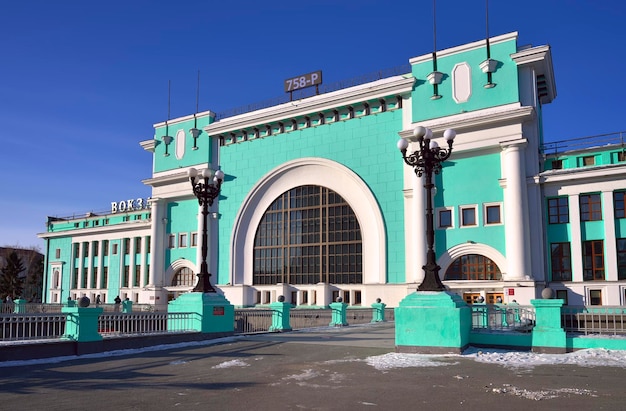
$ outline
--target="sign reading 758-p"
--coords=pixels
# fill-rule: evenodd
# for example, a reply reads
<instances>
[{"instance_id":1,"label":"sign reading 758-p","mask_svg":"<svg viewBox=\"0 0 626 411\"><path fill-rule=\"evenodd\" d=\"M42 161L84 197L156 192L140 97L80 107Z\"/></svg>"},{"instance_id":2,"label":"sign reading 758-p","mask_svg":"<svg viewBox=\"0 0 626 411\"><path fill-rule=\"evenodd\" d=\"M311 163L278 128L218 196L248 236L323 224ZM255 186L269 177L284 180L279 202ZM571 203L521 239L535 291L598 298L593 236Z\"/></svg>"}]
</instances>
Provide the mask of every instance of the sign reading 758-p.
<instances>
[{"instance_id":1,"label":"sign reading 758-p","mask_svg":"<svg viewBox=\"0 0 626 411\"><path fill-rule=\"evenodd\" d=\"M285 92L291 92L295 90L312 86L322 84L322 73L323 72L319 71L314 72L287 79L284 83Z\"/></svg>"}]
</instances>

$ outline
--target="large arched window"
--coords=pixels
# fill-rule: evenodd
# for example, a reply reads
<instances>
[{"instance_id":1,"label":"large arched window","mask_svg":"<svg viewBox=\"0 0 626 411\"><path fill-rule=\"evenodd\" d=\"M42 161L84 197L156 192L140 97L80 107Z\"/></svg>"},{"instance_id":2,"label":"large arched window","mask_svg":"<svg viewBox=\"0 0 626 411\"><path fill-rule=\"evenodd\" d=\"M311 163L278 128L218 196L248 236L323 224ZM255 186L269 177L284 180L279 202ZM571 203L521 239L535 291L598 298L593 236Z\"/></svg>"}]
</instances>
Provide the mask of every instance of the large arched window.
<instances>
[{"instance_id":1,"label":"large arched window","mask_svg":"<svg viewBox=\"0 0 626 411\"><path fill-rule=\"evenodd\" d=\"M360 226L352 209L340 195L330 189L318 186L309 185L294 188L282 194L268 207L256 231L254 246L253 284L257 285L282 283L297 284L316 284L320 282L338 284L362 284L362 247Z\"/></svg>"},{"instance_id":2,"label":"large arched window","mask_svg":"<svg viewBox=\"0 0 626 411\"><path fill-rule=\"evenodd\" d=\"M501 273L498 265L486 256L475 254L467 254L459 257L450 265L445 274L444 280L501 280Z\"/></svg>"},{"instance_id":3,"label":"large arched window","mask_svg":"<svg viewBox=\"0 0 626 411\"><path fill-rule=\"evenodd\" d=\"M173 277L171 285L175 287L192 287L195 285L197 277L191 269L186 267L182 267L184 268L179 269Z\"/></svg>"}]
</instances>

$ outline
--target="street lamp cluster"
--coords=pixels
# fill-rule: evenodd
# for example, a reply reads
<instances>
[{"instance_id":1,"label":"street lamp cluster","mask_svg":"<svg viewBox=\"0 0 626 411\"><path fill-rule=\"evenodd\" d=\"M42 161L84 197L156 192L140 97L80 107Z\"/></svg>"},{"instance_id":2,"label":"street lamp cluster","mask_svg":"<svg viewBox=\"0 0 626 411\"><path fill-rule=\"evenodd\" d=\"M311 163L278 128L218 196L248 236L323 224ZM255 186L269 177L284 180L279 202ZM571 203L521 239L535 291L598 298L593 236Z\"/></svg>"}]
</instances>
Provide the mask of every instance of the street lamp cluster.
<instances>
[{"instance_id":1,"label":"street lamp cluster","mask_svg":"<svg viewBox=\"0 0 626 411\"><path fill-rule=\"evenodd\" d=\"M214 200L218 197L224 177L224 173L220 170L214 171L207 169L202 170L199 181L195 181L198 176L198 171L194 168L188 169L188 175L194 194L198 200L200 206L202 206L202 259L200 271L197 275L198 281L192 292L215 293L216 291L210 282L210 274L207 267L208 239L207 230L209 209L213 204Z\"/></svg>"},{"instance_id":2,"label":"street lamp cluster","mask_svg":"<svg viewBox=\"0 0 626 411\"><path fill-rule=\"evenodd\" d=\"M432 130L418 125L413 131L412 135L408 140L403 138L398 141L397 145L406 164L413 167L417 176L425 178L424 186L426 190L426 232L427 246L426 263L423 267L425 274L423 281L418 287L418 291L444 291L445 287L438 276L440 268L437 264L434 249L434 224L432 191L434 187L433 174L437 174L441 171L442 163L451 156L453 141L456 135L455 131L451 129L445 130L444 136L449 148L440 148L436 141L432 139ZM409 140L418 144L418 149L407 155Z\"/></svg>"}]
</instances>

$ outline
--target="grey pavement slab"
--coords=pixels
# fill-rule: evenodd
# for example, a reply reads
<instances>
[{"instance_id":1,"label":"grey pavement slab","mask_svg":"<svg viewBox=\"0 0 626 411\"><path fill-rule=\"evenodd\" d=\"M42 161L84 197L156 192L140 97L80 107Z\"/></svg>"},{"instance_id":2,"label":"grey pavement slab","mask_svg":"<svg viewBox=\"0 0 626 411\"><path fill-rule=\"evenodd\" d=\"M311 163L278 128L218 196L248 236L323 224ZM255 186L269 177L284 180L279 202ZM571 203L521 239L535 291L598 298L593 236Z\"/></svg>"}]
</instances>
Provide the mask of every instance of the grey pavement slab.
<instances>
[{"instance_id":1,"label":"grey pavement slab","mask_svg":"<svg viewBox=\"0 0 626 411\"><path fill-rule=\"evenodd\" d=\"M591 368L567 365L546 365L527 370L513 369L493 364L478 363L470 359L453 356L416 366L381 369L371 365L384 356L403 355L394 353L394 330L392 322L365 327L350 327L302 332L262 334L243 337L219 344L168 349L121 356L78 359L64 362L17 367L0 368L0 409L63 410L93 409L98 410L438 410L626 410L624 383L626 372L623 368L603 367Z\"/></svg>"}]
</instances>

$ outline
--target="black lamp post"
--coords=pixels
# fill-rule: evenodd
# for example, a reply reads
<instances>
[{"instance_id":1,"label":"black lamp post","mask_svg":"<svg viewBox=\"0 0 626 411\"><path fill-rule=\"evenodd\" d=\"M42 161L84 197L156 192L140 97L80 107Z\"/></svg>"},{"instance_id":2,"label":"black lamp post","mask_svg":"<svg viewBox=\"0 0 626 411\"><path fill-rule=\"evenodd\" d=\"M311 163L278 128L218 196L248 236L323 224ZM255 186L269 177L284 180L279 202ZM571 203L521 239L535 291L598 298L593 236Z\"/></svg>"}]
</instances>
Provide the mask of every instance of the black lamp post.
<instances>
[{"instance_id":1,"label":"black lamp post","mask_svg":"<svg viewBox=\"0 0 626 411\"><path fill-rule=\"evenodd\" d=\"M455 131L451 129L445 130L444 137L448 144L448 148L440 148L436 141L432 140L432 130L419 126L413 130L413 136L408 140L419 143L419 149L408 155L407 150L410 142L405 139L400 139L397 144L405 163L412 167L418 177L425 176L426 202L426 231L427 245L426 264L422 267L425 272L424 280L418 287L418 291L444 291L445 287L438 276L440 268L437 264L434 249L434 232L432 194L432 190L435 186L433 182L433 173L438 174L441 170L443 162L451 156L453 141L456 135Z\"/></svg>"},{"instance_id":2,"label":"black lamp post","mask_svg":"<svg viewBox=\"0 0 626 411\"><path fill-rule=\"evenodd\" d=\"M212 293L216 292L215 288L211 285L210 280L211 275L208 271L207 266L208 240L207 229L208 209L213 203L214 199L218 197L224 177L224 172L218 169L215 173L209 169L202 170L201 175L201 181L195 182L199 172L194 168L189 168L188 175L192 186L193 192L202 207L203 222L202 225L202 259L200 273L197 274L198 278L198 282L192 291L195 292Z\"/></svg>"}]
</instances>

